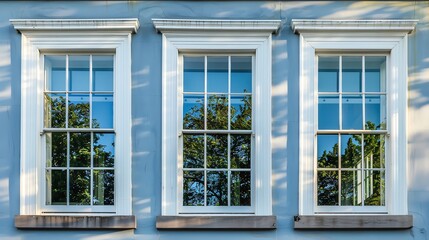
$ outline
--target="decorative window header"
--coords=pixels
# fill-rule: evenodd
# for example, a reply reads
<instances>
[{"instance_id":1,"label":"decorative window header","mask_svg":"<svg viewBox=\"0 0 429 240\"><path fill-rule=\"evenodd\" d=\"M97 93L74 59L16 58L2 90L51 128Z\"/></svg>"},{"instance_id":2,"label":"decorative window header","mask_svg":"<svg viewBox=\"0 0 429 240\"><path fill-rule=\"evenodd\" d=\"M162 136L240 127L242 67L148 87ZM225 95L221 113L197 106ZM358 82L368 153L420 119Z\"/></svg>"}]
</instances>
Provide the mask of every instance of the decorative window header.
<instances>
[{"instance_id":1,"label":"decorative window header","mask_svg":"<svg viewBox=\"0 0 429 240\"><path fill-rule=\"evenodd\" d=\"M211 19L210 20L204 19L152 19L154 25L157 30L161 32L168 31L173 31L178 30L182 31L187 30L212 30L223 31L221 30L230 31L238 30L241 31L256 31L273 32L277 33L279 29L281 24L281 20L233 20Z\"/></svg>"},{"instance_id":2,"label":"decorative window header","mask_svg":"<svg viewBox=\"0 0 429 240\"><path fill-rule=\"evenodd\" d=\"M358 30L367 31L397 31L409 33L414 30L418 20L408 20L410 19L402 20L332 20L310 19L292 19L291 24L292 29L294 33L300 33L308 31L349 31L353 30L354 31Z\"/></svg>"},{"instance_id":3,"label":"decorative window header","mask_svg":"<svg viewBox=\"0 0 429 240\"><path fill-rule=\"evenodd\" d=\"M115 31L125 31L129 32L136 33L139 27L139 23L138 19L134 18L127 19L11 19L10 21L14 27L16 29L20 31L31 30L92 30Z\"/></svg>"}]
</instances>

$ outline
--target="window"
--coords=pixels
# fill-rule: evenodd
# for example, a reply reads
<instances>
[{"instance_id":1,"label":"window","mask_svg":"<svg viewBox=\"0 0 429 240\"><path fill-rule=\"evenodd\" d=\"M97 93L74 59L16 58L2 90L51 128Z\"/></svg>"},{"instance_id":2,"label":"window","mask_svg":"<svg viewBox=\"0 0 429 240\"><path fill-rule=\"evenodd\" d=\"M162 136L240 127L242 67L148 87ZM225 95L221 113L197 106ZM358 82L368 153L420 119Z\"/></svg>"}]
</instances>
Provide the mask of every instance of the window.
<instances>
[{"instance_id":1,"label":"window","mask_svg":"<svg viewBox=\"0 0 429 240\"><path fill-rule=\"evenodd\" d=\"M44 96L44 135L45 153L42 158L45 162L45 177L41 177L46 181L45 196L46 209L65 209L59 206L73 206L76 210L80 207L115 206L115 132L113 123L114 103L113 78L114 54L100 54L78 55L71 54L61 55L48 54L43 56L44 62L45 87ZM114 211L114 209L104 208L104 211Z\"/></svg>"},{"instance_id":2,"label":"window","mask_svg":"<svg viewBox=\"0 0 429 240\"><path fill-rule=\"evenodd\" d=\"M271 215L271 103L271 33L277 31L281 21L201 20L179 20L153 19L155 28L163 33L163 169L162 216L168 216L214 214L227 214Z\"/></svg>"},{"instance_id":3,"label":"window","mask_svg":"<svg viewBox=\"0 0 429 240\"><path fill-rule=\"evenodd\" d=\"M388 143L388 128L386 114L386 65L387 56L377 54L373 55L334 55L318 54L316 58L317 64L317 85L318 93L316 97L317 104L316 131L315 142L317 158L316 171L317 184L315 192L317 196L316 211L321 212L340 211L345 208L351 211L373 211L386 212L385 185L385 150Z\"/></svg>"},{"instance_id":4,"label":"window","mask_svg":"<svg viewBox=\"0 0 429 240\"><path fill-rule=\"evenodd\" d=\"M131 35L139 28L137 19L93 20L76 20L11 20L14 27L22 33L22 84L21 167L21 215L79 215L131 215ZM102 227L107 221L89 226L92 228ZM62 227L72 226L70 219L63 222ZM122 228L135 227L135 218L130 225L121 225ZM45 227L55 226L47 217ZM82 229L90 225L81 225Z\"/></svg>"},{"instance_id":5,"label":"window","mask_svg":"<svg viewBox=\"0 0 429 240\"><path fill-rule=\"evenodd\" d=\"M181 100L183 108L181 130L183 134L179 140L182 147L179 151L179 164L180 168L179 179L183 179L183 183L179 183L178 187L184 191L179 195L180 208L179 212L197 212L218 211L222 208L226 211L252 212L252 148L252 87L252 55L191 55L186 54L179 56L183 63L183 77L182 86L183 91Z\"/></svg>"},{"instance_id":6,"label":"window","mask_svg":"<svg viewBox=\"0 0 429 240\"><path fill-rule=\"evenodd\" d=\"M295 228L329 227L336 228L335 223L315 227L300 216L341 213L354 214L407 215L407 195L406 172L407 160L406 129L407 83L407 34L413 30L417 21L411 20L292 20L292 29L300 34L300 170L299 216L295 221ZM384 227L396 227L386 219ZM346 224L349 229L357 226ZM401 227L409 227L409 222Z\"/></svg>"}]
</instances>

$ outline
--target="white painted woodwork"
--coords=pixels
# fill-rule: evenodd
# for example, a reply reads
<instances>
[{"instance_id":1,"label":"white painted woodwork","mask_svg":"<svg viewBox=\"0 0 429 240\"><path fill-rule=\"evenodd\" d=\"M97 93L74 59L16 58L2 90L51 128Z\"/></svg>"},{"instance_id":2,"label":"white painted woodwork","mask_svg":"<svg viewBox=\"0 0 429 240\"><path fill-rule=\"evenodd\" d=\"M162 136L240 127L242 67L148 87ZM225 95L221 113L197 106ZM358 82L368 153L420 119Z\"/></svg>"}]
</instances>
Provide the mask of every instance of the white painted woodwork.
<instances>
[{"instance_id":1,"label":"white painted woodwork","mask_svg":"<svg viewBox=\"0 0 429 240\"><path fill-rule=\"evenodd\" d=\"M180 90L178 85L180 74L178 63L179 52L215 53L220 51L225 53L255 53L255 76L253 92L254 96L253 117L255 135L254 154L254 165L252 169L254 173L254 215L272 215L272 197L271 174L272 170L271 153L271 64L272 57L271 48L271 34L279 28L280 21L242 21L218 20L214 21L204 20L183 20L153 19L154 27L162 33L163 48L162 55L162 193L162 215L179 215L179 186L178 172L180 168L178 158L180 122L179 108ZM259 29L251 28L252 23L257 24L258 22L262 25L270 25ZM237 214L241 213L235 211L227 212L222 213Z\"/></svg>"},{"instance_id":2,"label":"white painted woodwork","mask_svg":"<svg viewBox=\"0 0 429 240\"><path fill-rule=\"evenodd\" d=\"M156 29L164 33L168 31L188 31L186 30L194 31L203 30L207 31L208 30L223 31L227 30L232 31L234 30L239 31L252 31L277 32L281 24L281 20L235 20L213 19L163 19L154 18L152 21Z\"/></svg>"},{"instance_id":3,"label":"white painted woodwork","mask_svg":"<svg viewBox=\"0 0 429 240\"><path fill-rule=\"evenodd\" d=\"M407 202L407 164L408 160L407 143L407 55L407 34L414 29L417 21L413 20L301 20L292 19L291 26L294 32L300 34L300 96L299 111L300 115L299 138L299 215L313 215L319 213L329 213L358 214L367 212L394 215L408 215ZM386 150L386 202L387 208L355 207L335 208L317 207L316 198L316 184L315 165L316 151L315 140L317 115L316 96L317 90L315 57L318 52L329 53L353 52L357 51L361 53L388 53L387 64L387 106L388 136Z\"/></svg>"},{"instance_id":4,"label":"white painted woodwork","mask_svg":"<svg viewBox=\"0 0 429 240\"><path fill-rule=\"evenodd\" d=\"M16 19L10 20L14 27L22 33L21 80L21 144L20 203L20 215L26 215L55 214L55 211L70 215L82 211L88 214L96 214L101 211L105 213L121 215L132 215L131 147L131 34L137 31L139 24L137 19L115 19L93 20L84 19L62 20L42 20ZM114 127L116 136L115 149L115 208L103 207L51 206L45 205L44 196L44 182L42 178L44 169L42 158L42 145L43 137L41 133L43 129L43 91L44 81L43 74L42 53L54 53L60 51L76 51L95 52L100 51L111 51L115 53L114 80Z\"/></svg>"}]
</instances>

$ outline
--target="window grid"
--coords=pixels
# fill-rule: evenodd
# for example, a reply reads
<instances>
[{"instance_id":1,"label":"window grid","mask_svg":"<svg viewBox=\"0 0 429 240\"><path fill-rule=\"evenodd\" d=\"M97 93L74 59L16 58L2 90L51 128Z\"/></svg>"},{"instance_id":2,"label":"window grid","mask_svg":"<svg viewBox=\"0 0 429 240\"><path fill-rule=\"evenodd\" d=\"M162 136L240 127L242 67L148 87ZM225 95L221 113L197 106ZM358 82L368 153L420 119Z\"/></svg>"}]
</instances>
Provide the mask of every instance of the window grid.
<instances>
[{"instance_id":1,"label":"window grid","mask_svg":"<svg viewBox=\"0 0 429 240\"><path fill-rule=\"evenodd\" d=\"M388 136L387 125L384 129L372 130L367 129L366 124L366 96L369 95L380 96L380 108L386 109L385 102L383 107L382 95L386 98L387 92L382 90L381 86L379 91L368 92L365 85L366 81L366 76L365 55L351 55L361 57L361 75L360 79L361 83L361 90L357 92L343 92L343 56L350 56L348 55L317 55L320 56L338 56L339 61L338 66L338 92L331 92L327 91L323 92L318 91L318 100L320 96L338 96L339 118L339 130L329 129L320 129L317 126L316 137L316 143L318 140L317 136L326 135L338 135L338 168L328 167L330 168L319 167L316 159L316 174L317 182L319 181L318 173L324 171L338 172L338 202L337 206L351 206L342 204L342 173L345 172L352 171L357 173L360 172L360 183L358 184L361 189L361 196L357 200L361 204L353 204L353 206L365 206L365 195L368 191L369 186L366 183L369 178L371 186L373 186L372 178L374 178L373 174L365 175L365 172L379 171L381 176L385 176L386 169L382 166L386 164L380 162L380 167L378 168L372 166L368 168L365 159L365 136L378 135L384 139L384 145ZM348 95L361 96L362 106L362 129L343 129L343 97ZM341 136L345 135L355 136L360 135L361 161L356 168L348 168L342 166L342 149L343 149ZM386 119L380 119L380 124L386 124ZM385 200L383 197L382 204L377 206L385 206ZM384 86L383 81L380 76L380 85ZM381 161L385 161L384 152L383 150L383 156ZM316 205L323 206L329 206L327 205L319 205L318 201L316 201ZM318 191L316 187L315 192L316 194ZM384 112L384 116L386 116L387 112ZM385 191L385 187L384 185L383 191Z\"/></svg>"},{"instance_id":2,"label":"window grid","mask_svg":"<svg viewBox=\"0 0 429 240\"><path fill-rule=\"evenodd\" d=\"M114 91L105 91L107 90L99 91L93 89L93 54L51 54L43 56L65 56L65 89L62 91L49 90L47 84L48 80L45 74L44 87L44 94L43 94L45 105L48 109L45 108L43 135L46 137L49 133L51 136L51 143L52 145L53 133L66 133L66 167L54 166L46 161L44 174L52 173L55 170L65 170L67 175L66 184L66 204L53 204L51 200L48 199L49 191L46 192L46 205L63 205L70 206L74 205L95 206L94 191L94 171L110 171L114 172L115 168L114 166L110 167L105 166L99 167L94 166L94 134L115 134L113 116L107 116L112 118L112 128L94 128L93 123L93 96L98 94L112 97L112 106L113 108L114 96ZM70 204L70 185L71 187L70 172L74 170L88 170L90 175L89 192L90 196L89 200L89 204ZM89 88L88 91L74 91L70 89L70 56L89 56L88 83ZM88 122L89 127L79 128L81 127L69 127L69 114L70 94L88 94L89 116ZM71 134L75 134L84 133L89 133L90 139L90 159L89 166L85 167L73 166L70 165L71 157ZM51 94L65 94L65 128L50 126L49 121L52 113L47 110L52 107L46 102ZM107 54L97 53L97 56L111 56L113 61L112 70L112 78L114 75L114 54ZM51 186L46 185L47 189L51 189ZM48 144L46 139L43 143ZM48 175L44 177L47 179ZM115 205L114 204L107 204L108 205ZM97 204L100 205L106 205L104 204Z\"/></svg>"},{"instance_id":3,"label":"window grid","mask_svg":"<svg viewBox=\"0 0 429 240\"><path fill-rule=\"evenodd\" d=\"M232 168L231 163L231 135L250 135L250 148L253 149L253 130L232 130L231 127L231 98L235 96L239 96L243 97L248 96L252 97L252 92L233 93L231 89L231 57L236 56L236 55L216 54L212 55L189 55L193 57L198 56L204 56L204 92L189 91L185 91L182 85L182 99L184 99L185 95L192 96L204 94L204 129L201 130L197 129L185 129L182 123L182 134L187 135L198 134L202 134L204 139L204 168L189 168L182 167L182 177L185 171L204 171L204 206L208 207L207 191L208 181L207 177L209 172L226 172L227 176L227 205L224 207L232 206L231 199L231 185L232 181L231 178L232 172L249 172L251 180L253 179L252 169L253 159L253 150L251 151L250 158L250 168ZM227 57L228 61L228 68L227 72L228 78L228 88L227 92L215 92L217 91L210 92L208 89L208 58L213 56L218 56ZM228 114L227 129L224 130L220 129L208 129L208 125L207 121L208 117L208 96L220 95L223 96L227 95L228 107ZM227 135L227 168L211 168L208 166L207 153L207 135ZM251 194L250 205L253 205L253 185L252 183L250 188ZM238 56L247 56L252 58L252 83L253 81L253 57L246 55L237 55ZM187 55L182 55L182 63L184 59ZM251 117L253 119L253 109ZM181 204L185 206L183 200ZM184 144L182 144L183 150L184 148ZM184 82L184 77L182 83ZM182 151L182 156L184 155Z\"/></svg>"}]
</instances>

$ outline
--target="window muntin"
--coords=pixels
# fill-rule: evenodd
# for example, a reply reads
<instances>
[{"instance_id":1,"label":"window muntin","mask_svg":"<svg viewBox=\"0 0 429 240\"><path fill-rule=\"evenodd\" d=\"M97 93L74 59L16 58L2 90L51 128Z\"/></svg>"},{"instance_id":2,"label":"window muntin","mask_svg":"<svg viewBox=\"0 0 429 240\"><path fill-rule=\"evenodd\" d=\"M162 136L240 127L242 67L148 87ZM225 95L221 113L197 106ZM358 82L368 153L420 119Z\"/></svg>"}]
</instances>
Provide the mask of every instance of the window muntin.
<instances>
[{"instance_id":1,"label":"window muntin","mask_svg":"<svg viewBox=\"0 0 429 240\"><path fill-rule=\"evenodd\" d=\"M316 158L317 163L315 191L316 195L316 211L330 211L332 207L348 208L357 206L362 208L373 207L379 207L381 211L385 211L385 197L386 193L385 178L386 173L385 160L385 150L388 138L386 111L387 107L386 102L386 68L387 56L381 55L317 55L317 84L318 88L317 111Z\"/></svg>"},{"instance_id":2,"label":"window muntin","mask_svg":"<svg viewBox=\"0 0 429 240\"><path fill-rule=\"evenodd\" d=\"M114 73L114 54L75 54L55 55L43 55L44 61L44 77L45 81L44 98L44 121L45 167L45 210L57 210L65 206L74 206L72 212L82 207L102 207L97 209L101 211L111 211L115 203L115 132L113 122L113 113L114 93L113 89Z\"/></svg>"},{"instance_id":3,"label":"window muntin","mask_svg":"<svg viewBox=\"0 0 429 240\"><path fill-rule=\"evenodd\" d=\"M183 90L181 99L182 103L182 116L181 123L183 135L179 138L181 148L179 160L179 179L184 179L179 184L179 208L181 212L205 213L210 212L253 212L253 190L252 151L253 147L252 104L253 66L253 55L195 55L185 54L180 56L183 67Z\"/></svg>"}]
</instances>

